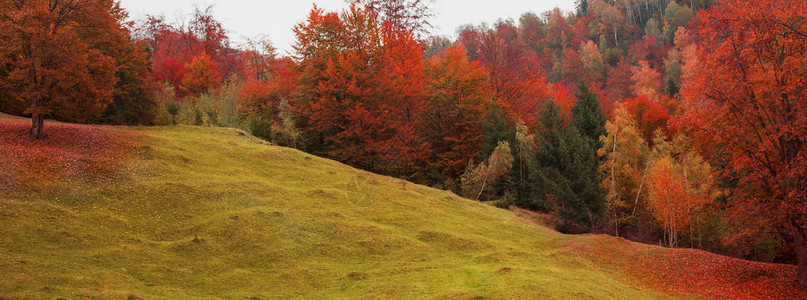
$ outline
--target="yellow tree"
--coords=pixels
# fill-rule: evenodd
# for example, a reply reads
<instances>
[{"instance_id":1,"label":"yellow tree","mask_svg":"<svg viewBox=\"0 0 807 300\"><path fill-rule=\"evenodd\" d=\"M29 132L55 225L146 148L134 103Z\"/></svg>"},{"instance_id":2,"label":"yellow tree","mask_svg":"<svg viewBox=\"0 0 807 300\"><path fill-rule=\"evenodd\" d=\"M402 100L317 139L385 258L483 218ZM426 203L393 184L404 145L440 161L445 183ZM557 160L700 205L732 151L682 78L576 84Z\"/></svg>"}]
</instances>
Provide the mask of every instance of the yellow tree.
<instances>
[{"instance_id":1,"label":"yellow tree","mask_svg":"<svg viewBox=\"0 0 807 300\"><path fill-rule=\"evenodd\" d=\"M660 136L656 136L655 140L656 146L653 152L653 158L648 169L648 178L649 206L655 218L664 229L667 243L670 247L676 247L679 243L679 237L685 234L692 234L695 228L694 217L706 205L710 203L713 198L713 178L710 165L691 149L685 136L678 136L669 143Z\"/></svg>"},{"instance_id":2,"label":"yellow tree","mask_svg":"<svg viewBox=\"0 0 807 300\"><path fill-rule=\"evenodd\" d=\"M607 215L610 222L609 227L613 226L615 235L619 236L620 227L629 224L635 223L637 209L646 196L643 194L644 174L647 152L647 145L634 119L625 108L621 107L615 111L614 120L606 123L607 135L600 138L603 146L598 150L598 154L603 160L600 166L600 170L603 179L602 184L603 189L607 191L606 197Z\"/></svg>"},{"instance_id":3,"label":"yellow tree","mask_svg":"<svg viewBox=\"0 0 807 300\"><path fill-rule=\"evenodd\" d=\"M509 143L506 141L500 141L486 162L482 162L475 167L470 169L461 177L462 183L462 190L466 197L473 197L474 200L478 200L488 186L497 181L504 175L508 173L512 167L514 160Z\"/></svg>"}]
</instances>

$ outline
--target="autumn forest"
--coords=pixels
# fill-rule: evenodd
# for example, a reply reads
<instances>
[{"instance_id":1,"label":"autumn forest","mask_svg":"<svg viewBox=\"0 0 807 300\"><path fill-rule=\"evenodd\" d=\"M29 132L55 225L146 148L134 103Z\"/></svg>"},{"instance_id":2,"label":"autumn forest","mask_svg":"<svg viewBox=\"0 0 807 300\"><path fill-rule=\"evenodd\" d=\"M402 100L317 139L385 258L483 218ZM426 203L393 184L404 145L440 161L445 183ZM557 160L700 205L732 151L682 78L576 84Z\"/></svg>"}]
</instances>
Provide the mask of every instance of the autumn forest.
<instances>
[{"instance_id":1,"label":"autumn forest","mask_svg":"<svg viewBox=\"0 0 807 300\"><path fill-rule=\"evenodd\" d=\"M157 14L135 19L114 0L0 0L0 113L27 120L0 124L0 159L0 174L8 195L23 194L26 186L43 186L20 173L59 172L59 161L45 145L83 139L59 123L96 128L235 128L275 146L291 148L405 182L443 190L486 205L542 218L548 227L569 235L598 234L661 247L694 249L744 260L795 266L781 284L802 290L807 283L807 1L791 0L577 0L575 11L554 10L456 28L455 38L433 35L433 0L348 0L349 9L329 12L314 5L303 21L292 28L296 40L288 56L279 54L269 35L236 43L216 15L215 6L197 8L180 21L170 21ZM79 155L101 150L105 166L128 162L125 147L101 140L90 142ZM49 161L54 167L36 167ZM40 158L21 161L30 154Z\"/></svg>"}]
</instances>

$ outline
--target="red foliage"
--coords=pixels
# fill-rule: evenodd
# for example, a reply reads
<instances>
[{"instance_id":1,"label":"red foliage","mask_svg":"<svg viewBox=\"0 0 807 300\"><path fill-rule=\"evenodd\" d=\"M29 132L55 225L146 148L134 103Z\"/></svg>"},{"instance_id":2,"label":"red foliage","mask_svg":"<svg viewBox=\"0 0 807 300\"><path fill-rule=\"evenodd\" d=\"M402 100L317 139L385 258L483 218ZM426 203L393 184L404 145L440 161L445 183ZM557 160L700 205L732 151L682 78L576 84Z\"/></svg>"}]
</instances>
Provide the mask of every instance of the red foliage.
<instances>
[{"instance_id":1,"label":"red foliage","mask_svg":"<svg viewBox=\"0 0 807 300\"><path fill-rule=\"evenodd\" d=\"M657 41L655 37L651 36L638 41L632 45L629 52L629 56L640 61L647 61L653 69L661 70L663 65L663 60L672 46L666 45L660 45Z\"/></svg>"},{"instance_id":2,"label":"red foliage","mask_svg":"<svg viewBox=\"0 0 807 300\"><path fill-rule=\"evenodd\" d=\"M421 117L426 106L426 93L424 85L425 73L425 64L422 46L413 33L397 28L390 22L385 22L381 27L382 44L380 57L383 85L388 89L384 101L390 103L389 112L386 118L388 122L387 126L392 127L394 133L388 144L388 148L382 156L385 165L382 169L390 174L410 174L422 171L424 166L423 162L428 158L428 144L419 131L423 121Z\"/></svg>"},{"instance_id":3,"label":"red foliage","mask_svg":"<svg viewBox=\"0 0 807 300\"><path fill-rule=\"evenodd\" d=\"M468 28L462 31L459 42L464 46L468 53L469 59L481 63L489 73L491 86L493 90L495 99L505 108L508 119L514 120L519 119L523 121L530 127L537 125L536 111L539 103L550 95L546 79L541 68L542 63L533 50L529 50L524 41L518 39L518 28L506 23L500 23L493 29L488 30Z\"/></svg>"},{"instance_id":4,"label":"red foliage","mask_svg":"<svg viewBox=\"0 0 807 300\"><path fill-rule=\"evenodd\" d=\"M30 119L4 119L0 117L0 176L0 188L6 184L10 187L34 184L41 187L55 184L59 180L72 181L116 171L127 161L127 154L134 146L133 137L130 133L106 127L77 125L48 121L48 131L44 139L33 139L27 135L27 129L30 125Z\"/></svg>"},{"instance_id":5,"label":"red foliage","mask_svg":"<svg viewBox=\"0 0 807 300\"><path fill-rule=\"evenodd\" d=\"M431 96L424 117L424 133L432 148L432 158L430 162L432 168L454 178L463 172L467 165L469 160L477 156L481 151L483 129L480 121L484 115L484 107L491 101L492 91L487 82L488 74L480 64L468 61L465 50L461 47L453 47L427 61L426 70L426 87Z\"/></svg>"},{"instance_id":6,"label":"red foliage","mask_svg":"<svg viewBox=\"0 0 807 300\"><path fill-rule=\"evenodd\" d=\"M636 121L642 133L643 138L647 141L652 141L652 139L656 130L661 129L669 136L670 132L667 128L668 121L671 119L667 109L656 102L650 101L648 97L644 95L638 97L628 99L622 105L633 117Z\"/></svg>"},{"instance_id":7,"label":"red foliage","mask_svg":"<svg viewBox=\"0 0 807 300\"><path fill-rule=\"evenodd\" d=\"M726 170L738 178L737 198L730 204L737 207L735 224L755 230L764 225L786 230L794 238L802 285L807 287L807 177L807 83L804 79L807 75L807 2L770 0L752 1L726 0L721 4L699 13L698 72L684 84L682 92L687 109L684 123L690 128L705 150L718 150L727 156L729 166Z\"/></svg>"},{"instance_id":8,"label":"red foliage","mask_svg":"<svg viewBox=\"0 0 807 300\"><path fill-rule=\"evenodd\" d=\"M561 64L562 72L561 81L566 86L576 88L579 80L587 80L589 76L588 72L585 68L578 52L570 48L568 48L563 50L563 60Z\"/></svg>"},{"instance_id":9,"label":"red foliage","mask_svg":"<svg viewBox=\"0 0 807 300\"><path fill-rule=\"evenodd\" d=\"M609 77L606 82L606 94L608 98L616 102L621 102L633 96L631 85L633 84L632 77L633 76L632 67L626 58L623 56L615 67L611 68Z\"/></svg>"},{"instance_id":10,"label":"red foliage","mask_svg":"<svg viewBox=\"0 0 807 300\"><path fill-rule=\"evenodd\" d=\"M256 80L250 80L245 84L238 97L237 109L240 115L246 119L251 119L260 118L271 113L276 105L276 103L272 103L270 96L272 91L270 84L264 81Z\"/></svg>"},{"instance_id":11,"label":"red foliage","mask_svg":"<svg viewBox=\"0 0 807 300\"><path fill-rule=\"evenodd\" d=\"M793 280L796 276L797 270L796 266L746 261L696 250L677 249L666 251L648 251L639 255L630 268L634 274L645 282L663 291L693 295L697 297L728 299L807 299L807 290L799 288Z\"/></svg>"},{"instance_id":12,"label":"red foliage","mask_svg":"<svg viewBox=\"0 0 807 300\"><path fill-rule=\"evenodd\" d=\"M98 116L113 99L114 87L118 80L116 76L117 66L108 44L118 44L121 40L115 40L123 35L122 28L117 19L123 14L113 2L94 0L79 0L75 1L20 1L13 5L9 2L0 2L0 30L2 37L0 48L0 64L4 69L0 73L3 89L11 88L16 100L24 102L27 106L26 113L31 113L34 119L31 134L38 137L42 135L42 123L45 115L54 115L62 119L77 121L88 121Z\"/></svg>"},{"instance_id":13,"label":"red foliage","mask_svg":"<svg viewBox=\"0 0 807 300\"><path fill-rule=\"evenodd\" d=\"M692 249L672 249L632 242L619 238L604 236L588 237L572 240L568 246L574 255L585 256L604 265L601 267L624 272L641 286L667 293L676 294L685 298L734 299L807 299L807 289L799 288L794 279L798 269L794 266L789 265L755 262L743 260Z\"/></svg>"},{"instance_id":14,"label":"red foliage","mask_svg":"<svg viewBox=\"0 0 807 300\"><path fill-rule=\"evenodd\" d=\"M186 71L186 65L190 64L195 57L205 54L215 63L216 73L226 75L233 73L239 73L243 67L243 59L238 50L229 48L229 40L222 24L214 18L212 7L204 9L196 9L186 24L174 26L166 23L162 17L149 16L139 30L141 37L147 41L151 49L152 75L156 81L169 83L178 91L180 96L185 95L182 89Z\"/></svg>"},{"instance_id":15,"label":"red foliage","mask_svg":"<svg viewBox=\"0 0 807 300\"><path fill-rule=\"evenodd\" d=\"M185 65L193 57L202 51L202 47L197 43L194 38L187 36L183 31L165 24L162 19L156 18L149 18L146 23L140 31L145 31L145 38L148 42L151 49L152 75L156 81L169 83L177 90L179 90L185 73Z\"/></svg>"},{"instance_id":16,"label":"red foliage","mask_svg":"<svg viewBox=\"0 0 807 300\"><path fill-rule=\"evenodd\" d=\"M186 70L183 62L176 58L169 58L155 63L155 65L152 74L157 81L169 83L176 88L181 87L182 78L185 76Z\"/></svg>"},{"instance_id":17,"label":"red foliage","mask_svg":"<svg viewBox=\"0 0 807 300\"><path fill-rule=\"evenodd\" d=\"M550 88L550 96L552 100L554 100L561 110L561 114L566 120L571 121L571 109L574 104L576 99L564 84L560 83L554 83Z\"/></svg>"},{"instance_id":18,"label":"red foliage","mask_svg":"<svg viewBox=\"0 0 807 300\"><path fill-rule=\"evenodd\" d=\"M278 106L282 99L290 100L297 89L298 72L296 72L294 62L287 58L281 59L273 59L266 63L265 68L268 74L259 76L267 78L261 80L254 78L248 79L239 94L238 98L237 109L239 114L246 119L264 119L281 121L278 115Z\"/></svg>"},{"instance_id":19,"label":"red foliage","mask_svg":"<svg viewBox=\"0 0 807 300\"><path fill-rule=\"evenodd\" d=\"M183 91L196 96L216 88L220 85L222 78L218 68L218 63L213 60L210 56L203 52L193 58L190 62L185 65L186 72L182 80L181 88Z\"/></svg>"}]
</instances>

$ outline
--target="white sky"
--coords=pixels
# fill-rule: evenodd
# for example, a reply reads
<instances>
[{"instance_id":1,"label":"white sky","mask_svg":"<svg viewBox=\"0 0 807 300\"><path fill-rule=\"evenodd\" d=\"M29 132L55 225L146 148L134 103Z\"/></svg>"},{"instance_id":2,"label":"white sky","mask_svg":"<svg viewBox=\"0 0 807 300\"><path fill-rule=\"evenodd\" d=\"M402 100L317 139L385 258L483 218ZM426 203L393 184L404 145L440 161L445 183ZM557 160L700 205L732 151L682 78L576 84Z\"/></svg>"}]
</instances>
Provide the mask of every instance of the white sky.
<instances>
[{"instance_id":1,"label":"white sky","mask_svg":"<svg viewBox=\"0 0 807 300\"><path fill-rule=\"evenodd\" d=\"M223 23L233 41L237 43L244 41L246 37L253 38L266 33L282 55L288 52L294 42L292 27L305 19L314 3L327 11L340 11L348 6L344 0L267 0L263 1L235 0L120 0L122 7L129 11L132 18L138 19L146 14L157 15L165 15L167 20L171 22L192 12L195 6L203 7L214 4L214 13L218 20ZM520 15L526 12L533 12L539 14L557 7L565 11L572 11L575 0L500 0L490 1L468 0L437 0L431 5L436 16L431 23L437 27L431 33L454 38L456 28L465 24L477 25L483 22L491 24L500 19L511 18L517 22Z\"/></svg>"}]
</instances>

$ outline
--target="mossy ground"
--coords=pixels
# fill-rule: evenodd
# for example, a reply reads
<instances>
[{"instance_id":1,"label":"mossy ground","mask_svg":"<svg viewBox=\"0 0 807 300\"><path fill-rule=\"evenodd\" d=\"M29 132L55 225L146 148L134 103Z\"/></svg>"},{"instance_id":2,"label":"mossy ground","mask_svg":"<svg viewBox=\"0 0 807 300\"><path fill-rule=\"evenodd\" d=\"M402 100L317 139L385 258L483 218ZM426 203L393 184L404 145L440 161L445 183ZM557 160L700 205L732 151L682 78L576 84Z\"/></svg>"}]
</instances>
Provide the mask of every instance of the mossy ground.
<instances>
[{"instance_id":1,"label":"mossy ground","mask_svg":"<svg viewBox=\"0 0 807 300\"><path fill-rule=\"evenodd\" d=\"M112 128L136 137L137 143L122 157L126 162L115 174L88 174L66 178L46 188L0 192L0 297L23 298L124 298L132 295L143 298L453 298L669 298L640 283L617 263L598 261L596 255L580 255L593 236L566 236L519 217L509 211L458 197L450 193L370 173L291 149L273 146L236 130L189 127L160 127L156 128ZM614 246L611 255L627 246Z\"/></svg>"}]
</instances>

